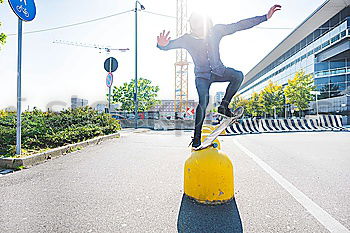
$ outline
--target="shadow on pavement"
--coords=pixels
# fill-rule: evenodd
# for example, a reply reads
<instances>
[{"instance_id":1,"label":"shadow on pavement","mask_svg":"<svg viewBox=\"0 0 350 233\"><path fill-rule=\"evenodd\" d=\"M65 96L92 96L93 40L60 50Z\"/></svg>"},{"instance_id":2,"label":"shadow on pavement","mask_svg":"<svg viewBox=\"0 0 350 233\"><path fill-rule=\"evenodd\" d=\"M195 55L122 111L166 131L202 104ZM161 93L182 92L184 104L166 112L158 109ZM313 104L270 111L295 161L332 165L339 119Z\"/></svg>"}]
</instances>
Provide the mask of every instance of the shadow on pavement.
<instances>
[{"instance_id":1,"label":"shadow on pavement","mask_svg":"<svg viewBox=\"0 0 350 233\"><path fill-rule=\"evenodd\" d=\"M227 232L242 233L243 231L241 220L238 209L236 203L234 199L230 201L225 204L214 206L210 206L202 204L199 204L191 199L187 196L183 195L179 212L177 226L178 232L183 233L202 233Z\"/></svg>"}]
</instances>

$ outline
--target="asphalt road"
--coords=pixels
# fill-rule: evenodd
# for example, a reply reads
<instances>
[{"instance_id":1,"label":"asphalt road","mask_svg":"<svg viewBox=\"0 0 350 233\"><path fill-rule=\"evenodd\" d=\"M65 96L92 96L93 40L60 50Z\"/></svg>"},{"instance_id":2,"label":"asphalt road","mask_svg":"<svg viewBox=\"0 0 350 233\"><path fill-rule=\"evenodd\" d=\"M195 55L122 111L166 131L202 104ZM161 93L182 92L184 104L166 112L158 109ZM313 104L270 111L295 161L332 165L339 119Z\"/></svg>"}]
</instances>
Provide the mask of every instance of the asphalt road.
<instances>
[{"instance_id":1,"label":"asphalt road","mask_svg":"<svg viewBox=\"0 0 350 233\"><path fill-rule=\"evenodd\" d=\"M140 132L125 131L120 139L114 139L15 173L0 176L0 232L202 232L306 232L348 232L350 228L350 133L332 132L306 133L268 134L220 137L222 149L229 155L234 165L235 181L235 199L226 205L211 207L196 204L183 195L183 164L190 154L188 146L192 132L175 131L163 132L156 131Z\"/></svg>"}]
</instances>

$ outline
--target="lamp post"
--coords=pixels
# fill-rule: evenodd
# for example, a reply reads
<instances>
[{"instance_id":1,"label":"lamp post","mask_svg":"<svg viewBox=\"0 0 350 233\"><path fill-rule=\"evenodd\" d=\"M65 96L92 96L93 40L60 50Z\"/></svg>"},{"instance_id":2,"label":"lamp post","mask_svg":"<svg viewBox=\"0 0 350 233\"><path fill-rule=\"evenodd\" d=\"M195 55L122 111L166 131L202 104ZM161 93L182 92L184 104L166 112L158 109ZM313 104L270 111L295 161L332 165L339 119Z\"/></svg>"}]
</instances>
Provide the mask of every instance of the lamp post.
<instances>
[{"instance_id":1,"label":"lamp post","mask_svg":"<svg viewBox=\"0 0 350 233\"><path fill-rule=\"evenodd\" d=\"M140 10L145 10L145 7L137 0L135 2L135 10L134 8L135 16L135 90L134 94L135 112L135 129L137 129L138 107L138 101L137 97L138 89L138 20L137 13L139 9L138 6L140 6Z\"/></svg>"},{"instance_id":2,"label":"lamp post","mask_svg":"<svg viewBox=\"0 0 350 233\"><path fill-rule=\"evenodd\" d=\"M316 111L317 119L319 114L318 107L318 100L317 96L320 95L320 91L311 91L311 94L315 95L316 99L315 104L316 102Z\"/></svg>"}]
</instances>

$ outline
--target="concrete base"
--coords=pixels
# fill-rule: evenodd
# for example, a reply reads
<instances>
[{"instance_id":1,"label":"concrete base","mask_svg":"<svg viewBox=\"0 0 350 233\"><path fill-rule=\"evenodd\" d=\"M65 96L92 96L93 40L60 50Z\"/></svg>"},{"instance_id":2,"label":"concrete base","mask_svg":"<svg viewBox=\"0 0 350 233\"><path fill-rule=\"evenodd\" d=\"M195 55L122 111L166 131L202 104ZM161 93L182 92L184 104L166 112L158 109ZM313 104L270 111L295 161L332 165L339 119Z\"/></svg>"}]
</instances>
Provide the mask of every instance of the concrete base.
<instances>
[{"instance_id":1,"label":"concrete base","mask_svg":"<svg viewBox=\"0 0 350 233\"><path fill-rule=\"evenodd\" d=\"M91 145L97 144L103 141L114 138L120 138L120 133L117 133L113 134L99 137L85 141L65 146L57 148L44 152L21 158L0 158L0 168L15 169L22 166L25 167L29 167L40 163L45 161L68 153L75 149L79 148L80 149L88 146Z\"/></svg>"}]
</instances>

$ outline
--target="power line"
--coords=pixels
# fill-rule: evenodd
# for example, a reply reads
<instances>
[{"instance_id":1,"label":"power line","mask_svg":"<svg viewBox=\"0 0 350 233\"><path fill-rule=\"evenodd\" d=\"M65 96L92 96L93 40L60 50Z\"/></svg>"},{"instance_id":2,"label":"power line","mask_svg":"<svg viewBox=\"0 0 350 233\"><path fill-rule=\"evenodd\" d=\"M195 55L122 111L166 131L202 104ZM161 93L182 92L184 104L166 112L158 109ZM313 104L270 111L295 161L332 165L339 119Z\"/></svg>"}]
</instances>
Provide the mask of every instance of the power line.
<instances>
[{"instance_id":1,"label":"power line","mask_svg":"<svg viewBox=\"0 0 350 233\"><path fill-rule=\"evenodd\" d=\"M110 15L102 17L76 23L66 25L55 27L44 29L37 30L25 32L22 34L31 34L43 32L55 30L71 27L72 27L85 24L102 20L120 15L130 12L131 12L135 10L129 10L125 11ZM14 36L18 34L14 33L12 34L7 34L7 36Z\"/></svg>"},{"instance_id":2,"label":"power line","mask_svg":"<svg viewBox=\"0 0 350 233\"><path fill-rule=\"evenodd\" d=\"M144 12L155 15L165 17L176 19L176 17L174 16L167 15L154 12L148 11L145 10Z\"/></svg>"},{"instance_id":3,"label":"power line","mask_svg":"<svg viewBox=\"0 0 350 233\"><path fill-rule=\"evenodd\" d=\"M278 27L275 28L271 27L257 27L255 28L262 29L267 29L282 30L291 30L295 28ZM155 15L165 17L172 18L176 19L176 17L174 16L162 14L154 12L148 11L144 11L144 12Z\"/></svg>"},{"instance_id":4,"label":"power line","mask_svg":"<svg viewBox=\"0 0 350 233\"><path fill-rule=\"evenodd\" d=\"M36 30L32 31L23 32L23 34L32 34L50 31L62 29L72 27L90 23L102 20L120 15L130 12L134 12L134 8L133 10L129 10L110 15L102 17L76 23L65 25L49 28ZM167 15L159 13L148 11L143 11L146 12L146 13L169 18L176 19L176 17L175 16ZM291 30L295 28L282 28L284 27L279 28L261 27L256 27L256 28L260 29L264 29L283 30ZM15 36L17 35L17 33L13 33L11 34L7 34L8 37Z\"/></svg>"}]
</instances>

